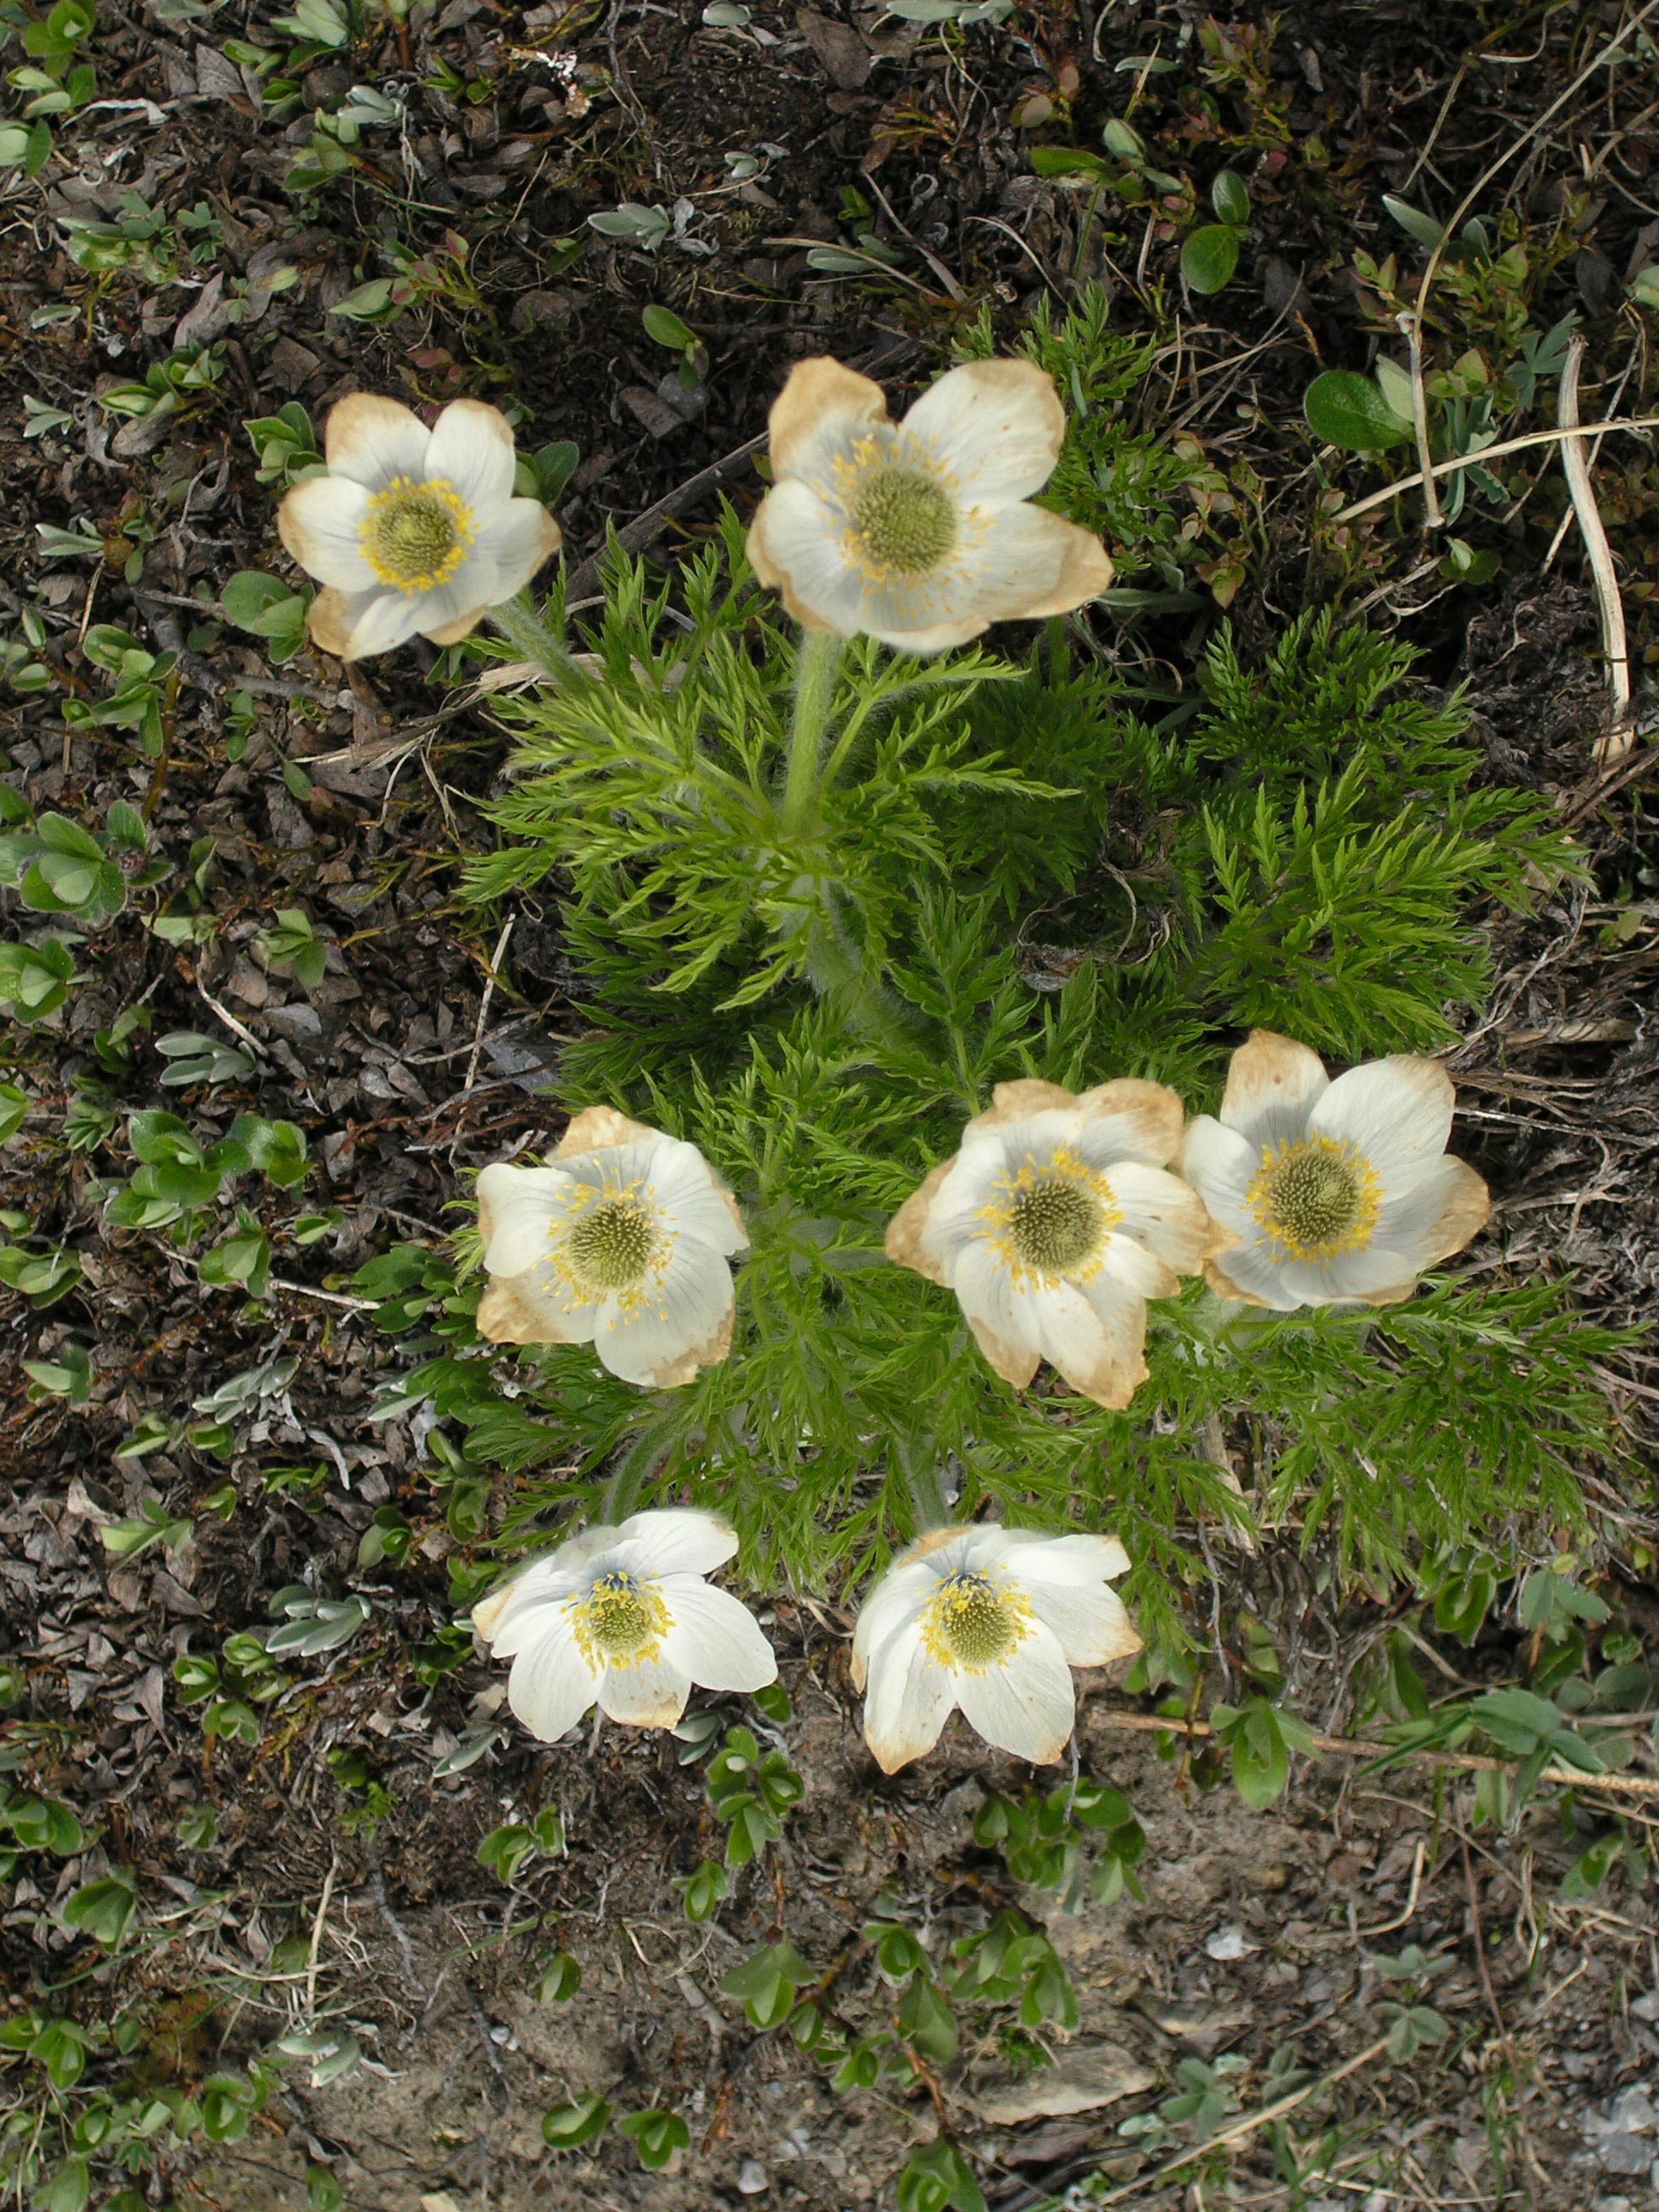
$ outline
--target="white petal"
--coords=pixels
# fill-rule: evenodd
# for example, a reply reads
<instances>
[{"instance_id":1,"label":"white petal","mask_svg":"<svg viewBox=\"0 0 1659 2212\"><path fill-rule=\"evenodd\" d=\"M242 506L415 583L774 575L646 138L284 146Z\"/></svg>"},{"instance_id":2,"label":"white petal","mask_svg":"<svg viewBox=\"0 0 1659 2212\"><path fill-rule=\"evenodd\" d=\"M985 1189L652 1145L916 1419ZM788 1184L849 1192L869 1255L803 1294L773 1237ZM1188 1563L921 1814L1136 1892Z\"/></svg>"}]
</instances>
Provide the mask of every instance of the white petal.
<instances>
[{"instance_id":1,"label":"white petal","mask_svg":"<svg viewBox=\"0 0 1659 2212\"><path fill-rule=\"evenodd\" d=\"M508 1702L514 1714L540 1741L555 1741L577 1723L595 1701L601 1679L585 1660L567 1621L556 1614L549 1617L544 1632L521 1648L514 1659L508 1679Z\"/></svg>"},{"instance_id":2,"label":"white petal","mask_svg":"<svg viewBox=\"0 0 1659 2212\"><path fill-rule=\"evenodd\" d=\"M1401 1297L1414 1287L1417 1269L1397 1253L1371 1245L1364 1249L1319 1262L1285 1262L1278 1279L1285 1293L1304 1306ZM1224 1256L1224 1265L1235 1256L1231 1253Z\"/></svg>"},{"instance_id":3,"label":"white petal","mask_svg":"<svg viewBox=\"0 0 1659 2212\"><path fill-rule=\"evenodd\" d=\"M959 1673L954 1681L956 1700L968 1722L986 1741L1016 1756L1045 1765L1059 1759L1072 1733L1075 1717L1075 1697L1071 1674L1058 1637L1039 1619L1003 1663L978 1674Z\"/></svg>"},{"instance_id":4,"label":"white petal","mask_svg":"<svg viewBox=\"0 0 1659 2212\"><path fill-rule=\"evenodd\" d=\"M1387 1249L1407 1260L1413 1274L1462 1249L1483 1228L1490 1209L1486 1186L1473 1169L1456 1157L1444 1155L1431 1162L1410 1183L1391 1188L1384 1198L1371 1242L1373 1249Z\"/></svg>"},{"instance_id":5,"label":"white petal","mask_svg":"<svg viewBox=\"0 0 1659 2212\"><path fill-rule=\"evenodd\" d=\"M1139 1295L1103 1268L1079 1287L1066 1283L1038 1288L1028 1294L1039 1334L1039 1349L1073 1389L1107 1407L1125 1407L1146 1373L1144 1354L1146 1305Z\"/></svg>"},{"instance_id":6,"label":"white petal","mask_svg":"<svg viewBox=\"0 0 1659 2212\"><path fill-rule=\"evenodd\" d=\"M1065 413L1050 378L1032 362L1006 358L964 364L944 374L911 407L903 422L903 432L924 442L955 479L954 489L963 503L1022 501L1043 488L1054 469L1065 433Z\"/></svg>"},{"instance_id":7,"label":"white petal","mask_svg":"<svg viewBox=\"0 0 1659 2212\"><path fill-rule=\"evenodd\" d=\"M860 574L843 551L842 531L836 518L817 492L805 482L792 476L773 485L757 515L751 556L763 578L780 577L787 586L787 598L793 611L805 611L823 625L847 637L859 629L862 587Z\"/></svg>"},{"instance_id":8,"label":"white petal","mask_svg":"<svg viewBox=\"0 0 1659 2212\"><path fill-rule=\"evenodd\" d=\"M905 1623L913 1623L919 1618L937 1576L930 1561L908 1561L894 1565L862 1603L855 1625L852 1660L854 1687L862 1690L866 1677L870 1654Z\"/></svg>"},{"instance_id":9,"label":"white petal","mask_svg":"<svg viewBox=\"0 0 1659 2212\"><path fill-rule=\"evenodd\" d=\"M473 399L459 399L444 407L434 424L426 457L427 478L447 482L481 523L493 519L492 512L511 498L516 469L513 433L499 409Z\"/></svg>"},{"instance_id":10,"label":"white petal","mask_svg":"<svg viewBox=\"0 0 1659 2212\"><path fill-rule=\"evenodd\" d=\"M635 1726L672 1727L683 1715L691 1686L690 1675L665 1657L659 1661L625 1667L608 1667L601 1675L597 1695L601 1709L615 1720Z\"/></svg>"},{"instance_id":11,"label":"white petal","mask_svg":"<svg viewBox=\"0 0 1659 2212\"><path fill-rule=\"evenodd\" d=\"M343 657L351 659L368 657L394 649L415 635L421 626L424 600L422 596L384 590L376 592L360 603L352 599L349 636Z\"/></svg>"},{"instance_id":12,"label":"white petal","mask_svg":"<svg viewBox=\"0 0 1659 2212\"><path fill-rule=\"evenodd\" d=\"M599 1297L580 1298L557 1279L551 1266L534 1267L516 1277L491 1276L489 1288L478 1303L477 1319L480 1332L492 1341L513 1343L580 1344L592 1341L602 1309Z\"/></svg>"},{"instance_id":13,"label":"white petal","mask_svg":"<svg viewBox=\"0 0 1659 2212\"><path fill-rule=\"evenodd\" d=\"M747 1250L747 1240L733 1206L699 1150L693 1145L665 1136L655 1140L646 1174L647 1188L675 1229L702 1242L723 1256Z\"/></svg>"},{"instance_id":14,"label":"white petal","mask_svg":"<svg viewBox=\"0 0 1659 2212\"><path fill-rule=\"evenodd\" d=\"M1101 1581L1084 1584L1044 1582L1032 1576L1027 1582L1028 1593L1036 1615L1054 1632L1070 1666L1097 1666L1133 1655L1142 1644L1120 1598Z\"/></svg>"},{"instance_id":15,"label":"white petal","mask_svg":"<svg viewBox=\"0 0 1659 2212\"><path fill-rule=\"evenodd\" d=\"M1131 1561L1120 1540L1109 1534L1082 1532L1056 1537L1025 1529L1007 1529L1002 1532L1010 1559L1010 1570L1024 1581L1068 1587L1114 1579L1129 1571Z\"/></svg>"},{"instance_id":16,"label":"white petal","mask_svg":"<svg viewBox=\"0 0 1659 2212\"><path fill-rule=\"evenodd\" d=\"M970 1125L963 1133L960 1158L976 1174L988 1174L991 1179L1005 1164L1016 1169L1029 1158L1046 1164L1057 1146L1079 1150L1085 1136L1084 1117L1073 1109L1051 1107L999 1122L982 1122L979 1128Z\"/></svg>"},{"instance_id":17,"label":"white petal","mask_svg":"<svg viewBox=\"0 0 1659 2212\"><path fill-rule=\"evenodd\" d=\"M970 617L918 629L868 629L868 634L894 650L921 659L929 659L945 652L957 649L981 636L990 626L988 618Z\"/></svg>"},{"instance_id":18,"label":"white petal","mask_svg":"<svg viewBox=\"0 0 1659 2212\"><path fill-rule=\"evenodd\" d=\"M597 1190L619 1190L645 1181L648 1176L662 1137L653 1131L640 1139L599 1146L561 1157L557 1171Z\"/></svg>"},{"instance_id":19,"label":"white petal","mask_svg":"<svg viewBox=\"0 0 1659 2212\"><path fill-rule=\"evenodd\" d=\"M551 1224L567 1212L571 1194L570 1180L560 1170L522 1168L497 1161L480 1170L475 1194L489 1220L483 1262L490 1273L514 1277L548 1258Z\"/></svg>"},{"instance_id":20,"label":"white petal","mask_svg":"<svg viewBox=\"0 0 1659 2212\"><path fill-rule=\"evenodd\" d=\"M377 492L398 476L419 481L425 477L431 434L408 407L380 395L355 392L340 400L331 409L325 425L325 453L331 472L349 477Z\"/></svg>"},{"instance_id":21,"label":"white petal","mask_svg":"<svg viewBox=\"0 0 1659 2212\"><path fill-rule=\"evenodd\" d=\"M562 1557L564 1547L559 1552L540 1557L497 1586L473 1607L471 1616L474 1631L501 1657L509 1657L541 1635L544 1622L560 1618L563 1602L576 1593L580 1579Z\"/></svg>"},{"instance_id":22,"label":"white petal","mask_svg":"<svg viewBox=\"0 0 1659 2212\"><path fill-rule=\"evenodd\" d=\"M1209 1262L1206 1273L1212 1285L1223 1295L1252 1299L1275 1310L1291 1311L1305 1302L1285 1285L1284 1265L1275 1260L1270 1242L1253 1234Z\"/></svg>"},{"instance_id":23,"label":"white petal","mask_svg":"<svg viewBox=\"0 0 1659 2212\"><path fill-rule=\"evenodd\" d=\"M616 1531L619 1545L628 1546L625 1563L633 1572L657 1575L708 1575L733 1556L738 1548L738 1538L729 1522L714 1513L688 1508L662 1508L646 1510L629 1516Z\"/></svg>"},{"instance_id":24,"label":"white petal","mask_svg":"<svg viewBox=\"0 0 1659 2212\"><path fill-rule=\"evenodd\" d=\"M1242 1238L1253 1239L1260 1226L1248 1204L1248 1190L1261 1166L1261 1152L1249 1139L1211 1116L1200 1115L1189 1123L1185 1132L1180 1164L1182 1176L1199 1194L1214 1219Z\"/></svg>"},{"instance_id":25,"label":"white petal","mask_svg":"<svg viewBox=\"0 0 1659 2212\"><path fill-rule=\"evenodd\" d=\"M1438 1061L1401 1054L1352 1069L1332 1083L1309 1115L1309 1132L1352 1144L1387 1188L1413 1180L1428 1162L1443 1152L1450 1133L1455 1093L1449 1075Z\"/></svg>"},{"instance_id":26,"label":"white petal","mask_svg":"<svg viewBox=\"0 0 1659 2212\"><path fill-rule=\"evenodd\" d=\"M422 635L432 636L465 621L471 629L486 609L507 595L500 590L495 562L475 547L469 550L454 575L443 584L418 595L420 606L419 628Z\"/></svg>"},{"instance_id":27,"label":"white petal","mask_svg":"<svg viewBox=\"0 0 1659 2212\"><path fill-rule=\"evenodd\" d=\"M495 574L495 596L490 605L510 599L526 586L562 541L557 525L542 503L526 498L511 499L482 520L473 551L492 562Z\"/></svg>"},{"instance_id":28,"label":"white petal","mask_svg":"<svg viewBox=\"0 0 1659 2212\"><path fill-rule=\"evenodd\" d=\"M1197 1273L1212 1237L1212 1227L1201 1197L1188 1182L1164 1169L1133 1161L1120 1161L1107 1171L1105 1178L1120 1216L1109 1248L1114 1251L1127 1238L1144 1245L1176 1275ZM1152 1296L1172 1296L1174 1285L1142 1293Z\"/></svg>"},{"instance_id":29,"label":"white petal","mask_svg":"<svg viewBox=\"0 0 1659 2212\"><path fill-rule=\"evenodd\" d=\"M932 1750L956 1701L955 1678L930 1658L914 1625L902 1626L872 1654L865 1711L865 1738L883 1771L890 1774Z\"/></svg>"},{"instance_id":30,"label":"white petal","mask_svg":"<svg viewBox=\"0 0 1659 2212\"><path fill-rule=\"evenodd\" d=\"M969 1242L983 1238L985 1225L975 1218L989 1199L994 1176L1005 1163L1000 1146L981 1147L973 1161L958 1156L939 1182L917 1240L921 1250L937 1265L944 1283L953 1287L955 1263Z\"/></svg>"},{"instance_id":31,"label":"white petal","mask_svg":"<svg viewBox=\"0 0 1659 2212\"><path fill-rule=\"evenodd\" d=\"M989 1243L981 1237L964 1245L957 1258L951 1283L965 1315L985 1324L994 1335L1012 1344L1041 1354L1045 1344L1030 1296L1016 1291L1011 1268L994 1254Z\"/></svg>"},{"instance_id":32,"label":"white petal","mask_svg":"<svg viewBox=\"0 0 1659 2212\"><path fill-rule=\"evenodd\" d=\"M623 1310L615 1296L605 1299L593 1340L601 1361L613 1374L644 1387L666 1388L691 1377L683 1371L689 1361L702 1364L723 1356L735 1303L732 1279L726 1260L696 1240L678 1242L658 1288L656 1304L642 1302L630 1311Z\"/></svg>"},{"instance_id":33,"label":"white petal","mask_svg":"<svg viewBox=\"0 0 1659 2212\"><path fill-rule=\"evenodd\" d=\"M1165 1085L1136 1079L1118 1079L1095 1087L1079 1097L1073 1148L1092 1166L1107 1170L1121 1161L1133 1161L1159 1169L1169 1164L1179 1150L1185 1112L1178 1095Z\"/></svg>"},{"instance_id":34,"label":"white petal","mask_svg":"<svg viewBox=\"0 0 1659 2212\"><path fill-rule=\"evenodd\" d=\"M912 643L912 633L956 629L943 642L960 641L998 621L1036 617L1073 610L1107 588L1113 568L1099 541L1049 511L1023 504L992 508L964 519L963 539L946 564L908 583L895 579L868 586L860 602L860 628L910 650L937 650Z\"/></svg>"},{"instance_id":35,"label":"white petal","mask_svg":"<svg viewBox=\"0 0 1659 2212\"><path fill-rule=\"evenodd\" d=\"M374 592L378 580L361 550L360 533L369 508L370 495L362 484L342 475L319 475L295 485L284 497L278 513L278 527L283 544L291 556L313 578L348 592Z\"/></svg>"},{"instance_id":36,"label":"white petal","mask_svg":"<svg viewBox=\"0 0 1659 2212\"><path fill-rule=\"evenodd\" d=\"M752 1614L735 1596L708 1584L693 1574L665 1577L659 1589L673 1625L661 1644L665 1662L687 1674L695 1685L717 1691L750 1692L777 1680L777 1662L773 1649Z\"/></svg>"},{"instance_id":37,"label":"white petal","mask_svg":"<svg viewBox=\"0 0 1659 2212\"><path fill-rule=\"evenodd\" d=\"M1305 1133L1309 1115L1329 1083L1322 1062L1307 1047L1269 1031L1256 1030L1231 1056L1220 1115L1223 1124L1241 1133L1260 1149L1297 1140Z\"/></svg>"}]
</instances>

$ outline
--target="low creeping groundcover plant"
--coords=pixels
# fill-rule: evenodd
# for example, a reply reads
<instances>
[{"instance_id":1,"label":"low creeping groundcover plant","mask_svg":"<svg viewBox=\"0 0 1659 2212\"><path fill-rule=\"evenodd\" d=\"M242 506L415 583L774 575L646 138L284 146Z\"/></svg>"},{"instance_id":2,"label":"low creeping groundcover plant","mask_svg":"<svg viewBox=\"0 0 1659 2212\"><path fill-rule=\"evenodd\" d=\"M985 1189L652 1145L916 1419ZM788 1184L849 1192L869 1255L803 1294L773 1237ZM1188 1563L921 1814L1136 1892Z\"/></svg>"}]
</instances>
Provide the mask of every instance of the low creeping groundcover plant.
<instances>
[{"instance_id":1,"label":"low creeping groundcover plant","mask_svg":"<svg viewBox=\"0 0 1659 2212\"><path fill-rule=\"evenodd\" d=\"M568 633L559 577L543 604L516 588L557 539L550 520L514 519L509 447L449 408L422 450L378 414L374 484L354 462L337 513L310 484L302 560L349 602L325 613L318 641L360 652L421 629L442 641L477 623L487 570L502 595L467 651L517 663L495 709L514 739L489 854L468 864L465 897L505 915L526 898L556 905L580 1017L552 1082L573 1121L554 1156L486 1168L457 1267L402 1246L362 1277L395 1328L427 1318L381 1409L430 1406L470 1480L507 1476L507 1547L596 1523L577 1545L622 1543L667 1505L725 1516L749 1578L845 1595L904 1558L868 1604L854 1660L877 1757L892 1767L925 1749L953 1706L1006 1748L1053 1759L1070 1731L1070 1668L1136 1648L1115 1575L1155 1659L1187 1641L1184 1595L1215 1573L1208 1538L1293 1524L1340 1575L1401 1576L1436 1548L1582 1528L1583 1473L1611 1449L1595 1370L1609 1339L1574 1317L1565 1283L1507 1281L1500 1245L1458 1261L1487 1220L1482 1180L1449 1151L1454 1093L1440 1060L1489 989L1486 918L1548 896L1579 864L1540 799L1480 782L1460 702L1413 684L1407 647L1321 611L1248 656L1223 625L1183 686L1152 681L1102 643L1114 564L1092 493L1124 478L1115 355L1097 302L1003 361L963 360L891 421L880 388L832 361L797 363L772 412L771 486L748 526L734 511L670 574L611 548L593 620ZM655 1721L701 1674L689 1646L672 1664L650 1589L580 1592L569 1544L473 1614L514 1670L514 1705L539 1729L587 1706ZM660 1642L660 1696L627 1677ZM547 1637L567 1656L521 1698Z\"/></svg>"}]
</instances>

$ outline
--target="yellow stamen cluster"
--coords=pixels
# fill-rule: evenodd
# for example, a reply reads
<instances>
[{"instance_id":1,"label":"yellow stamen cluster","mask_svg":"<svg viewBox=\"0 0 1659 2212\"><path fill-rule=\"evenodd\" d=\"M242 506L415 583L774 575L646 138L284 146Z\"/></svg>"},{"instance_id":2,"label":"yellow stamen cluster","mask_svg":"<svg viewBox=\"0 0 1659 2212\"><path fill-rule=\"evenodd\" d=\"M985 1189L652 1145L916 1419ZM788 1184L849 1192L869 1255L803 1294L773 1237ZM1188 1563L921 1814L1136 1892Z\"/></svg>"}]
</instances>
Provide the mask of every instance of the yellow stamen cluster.
<instances>
[{"instance_id":1,"label":"yellow stamen cluster","mask_svg":"<svg viewBox=\"0 0 1659 2212\"><path fill-rule=\"evenodd\" d=\"M1297 1262L1321 1262L1362 1250L1370 1241L1381 1208L1382 1186L1368 1162L1350 1145L1321 1135L1267 1148L1246 1194L1247 1204L1271 1241L1289 1258Z\"/></svg>"},{"instance_id":2,"label":"yellow stamen cluster","mask_svg":"<svg viewBox=\"0 0 1659 2212\"><path fill-rule=\"evenodd\" d=\"M445 478L418 480L401 475L370 499L368 512L359 531L362 555L380 581L400 591L428 592L447 582L459 569L477 533L472 511Z\"/></svg>"},{"instance_id":3,"label":"yellow stamen cluster","mask_svg":"<svg viewBox=\"0 0 1659 2212\"><path fill-rule=\"evenodd\" d=\"M1000 1586L984 1575L963 1570L942 1578L926 1605L919 1626L923 1645L932 1658L956 1671L978 1674L1005 1662L1027 1636L1032 1614L1029 1602L1020 1593Z\"/></svg>"},{"instance_id":4,"label":"yellow stamen cluster","mask_svg":"<svg viewBox=\"0 0 1659 2212\"><path fill-rule=\"evenodd\" d=\"M905 441L903 433L886 428L856 437L830 464L830 482L822 489L843 517L842 550L870 583L914 585L940 568L957 548L964 529L954 480L916 441Z\"/></svg>"},{"instance_id":5,"label":"yellow stamen cluster","mask_svg":"<svg viewBox=\"0 0 1659 2212\"><path fill-rule=\"evenodd\" d=\"M564 1213L550 1225L551 1273L568 1312L604 1296L614 1297L622 1314L632 1315L651 1302L663 1310L659 1291L677 1238L640 1179L625 1186L574 1186Z\"/></svg>"},{"instance_id":6,"label":"yellow stamen cluster","mask_svg":"<svg viewBox=\"0 0 1659 2212\"><path fill-rule=\"evenodd\" d=\"M975 1220L988 1232L995 1256L1012 1270L1016 1289L1089 1279L1098 1270L1106 1238L1120 1216L1105 1177L1088 1166L1069 1146L1057 1145L1044 1160L1029 1151L1017 1170L1003 1170L994 1183L990 1200L976 1211Z\"/></svg>"},{"instance_id":7,"label":"yellow stamen cluster","mask_svg":"<svg viewBox=\"0 0 1659 2212\"><path fill-rule=\"evenodd\" d=\"M665 1602L649 1582L624 1569L613 1569L597 1577L584 1598L569 1601L567 1608L578 1648L591 1667L623 1668L657 1662L661 1639L673 1624Z\"/></svg>"}]
</instances>

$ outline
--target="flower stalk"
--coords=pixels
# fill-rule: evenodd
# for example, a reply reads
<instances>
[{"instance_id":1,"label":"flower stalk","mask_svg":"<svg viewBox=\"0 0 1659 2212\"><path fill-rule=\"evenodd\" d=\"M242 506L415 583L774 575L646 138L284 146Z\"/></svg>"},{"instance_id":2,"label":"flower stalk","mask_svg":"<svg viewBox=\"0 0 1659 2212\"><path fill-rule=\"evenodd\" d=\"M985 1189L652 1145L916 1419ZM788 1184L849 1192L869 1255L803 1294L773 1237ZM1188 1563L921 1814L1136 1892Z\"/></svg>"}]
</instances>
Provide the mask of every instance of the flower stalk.
<instances>
[{"instance_id":1,"label":"flower stalk","mask_svg":"<svg viewBox=\"0 0 1659 2212\"><path fill-rule=\"evenodd\" d=\"M572 659L562 641L545 616L537 611L527 589L488 610L487 620L523 658L555 679L568 675Z\"/></svg>"},{"instance_id":2,"label":"flower stalk","mask_svg":"<svg viewBox=\"0 0 1659 2212\"><path fill-rule=\"evenodd\" d=\"M780 811L780 826L786 837L799 835L811 820L819 787L819 774L842 651L842 641L831 631L804 631L797 651L795 689L785 781Z\"/></svg>"}]
</instances>

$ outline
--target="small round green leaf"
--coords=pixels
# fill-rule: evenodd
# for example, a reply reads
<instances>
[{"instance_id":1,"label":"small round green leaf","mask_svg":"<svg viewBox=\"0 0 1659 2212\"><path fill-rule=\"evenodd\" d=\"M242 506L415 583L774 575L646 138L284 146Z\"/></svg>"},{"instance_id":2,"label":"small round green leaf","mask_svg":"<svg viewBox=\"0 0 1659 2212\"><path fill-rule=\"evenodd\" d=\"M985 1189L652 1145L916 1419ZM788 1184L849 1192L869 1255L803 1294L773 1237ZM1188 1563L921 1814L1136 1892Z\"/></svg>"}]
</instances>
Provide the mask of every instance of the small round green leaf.
<instances>
[{"instance_id":1,"label":"small round green leaf","mask_svg":"<svg viewBox=\"0 0 1659 2212\"><path fill-rule=\"evenodd\" d=\"M1304 396L1304 412L1310 428L1323 441L1351 451L1379 452L1409 439L1413 427L1395 415L1376 381L1354 371L1328 371L1314 380Z\"/></svg>"},{"instance_id":2,"label":"small round green leaf","mask_svg":"<svg viewBox=\"0 0 1659 2212\"><path fill-rule=\"evenodd\" d=\"M1203 227L1191 234L1183 246L1181 260L1182 276L1190 290L1206 295L1223 290L1236 271L1239 255L1239 235L1231 224L1224 222Z\"/></svg>"},{"instance_id":3,"label":"small round green leaf","mask_svg":"<svg viewBox=\"0 0 1659 2212\"><path fill-rule=\"evenodd\" d=\"M1250 213L1249 196L1243 179L1233 171L1220 172L1212 181L1211 191L1212 202L1217 215L1224 222L1237 226L1248 223Z\"/></svg>"}]
</instances>

